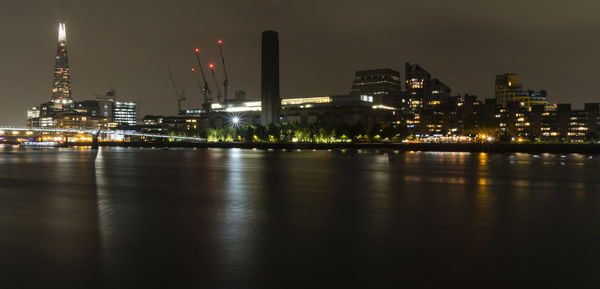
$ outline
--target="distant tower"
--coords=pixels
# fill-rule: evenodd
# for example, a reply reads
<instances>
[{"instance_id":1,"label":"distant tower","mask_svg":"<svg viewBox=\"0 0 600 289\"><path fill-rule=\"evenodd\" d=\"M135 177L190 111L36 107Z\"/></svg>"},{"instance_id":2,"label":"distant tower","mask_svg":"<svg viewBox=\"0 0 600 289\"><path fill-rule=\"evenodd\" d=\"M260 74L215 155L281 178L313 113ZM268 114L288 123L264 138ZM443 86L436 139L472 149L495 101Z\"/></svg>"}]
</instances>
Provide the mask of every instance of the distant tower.
<instances>
[{"instance_id":1,"label":"distant tower","mask_svg":"<svg viewBox=\"0 0 600 289\"><path fill-rule=\"evenodd\" d=\"M66 32L65 24L60 22L59 26L57 54L56 55L54 73L54 80L52 92L52 101L56 107L63 108L69 108L73 106L73 102L71 94L71 83L67 53Z\"/></svg>"},{"instance_id":2,"label":"distant tower","mask_svg":"<svg viewBox=\"0 0 600 289\"><path fill-rule=\"evenodd\" d=\"M264 31L262 35L262 64L261 75L261 101L262 111L261 115L262 123L265 125L278 122L280 115L280 104L281 106L279 79L279 56L278 33L274 31Z\"/></svg>"}]
</instances>

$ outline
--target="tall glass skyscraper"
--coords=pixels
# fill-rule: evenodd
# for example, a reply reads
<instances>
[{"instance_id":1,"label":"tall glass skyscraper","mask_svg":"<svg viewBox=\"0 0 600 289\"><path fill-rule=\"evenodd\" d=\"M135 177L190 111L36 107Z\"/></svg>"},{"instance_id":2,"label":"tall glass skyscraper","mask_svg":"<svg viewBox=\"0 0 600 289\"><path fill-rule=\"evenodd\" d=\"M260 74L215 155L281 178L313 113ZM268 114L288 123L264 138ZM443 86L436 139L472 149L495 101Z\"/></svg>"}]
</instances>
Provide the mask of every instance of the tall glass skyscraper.
<instances>
[{"instance_id":1,"label":"tall glass skyscraper","mask_svg":"<svg viewBox=\"0 0 600 289\"><path fill-rule=\"evenodd\" d=\"M63 109L72 108L73 104L71 93L71 82L67 52L66 31L65 23L60 23L59 26L57 51L54 70L54 80L52 92L52 97L51 101L55 104L55 109Z\"/></svg>"}]
</instances>

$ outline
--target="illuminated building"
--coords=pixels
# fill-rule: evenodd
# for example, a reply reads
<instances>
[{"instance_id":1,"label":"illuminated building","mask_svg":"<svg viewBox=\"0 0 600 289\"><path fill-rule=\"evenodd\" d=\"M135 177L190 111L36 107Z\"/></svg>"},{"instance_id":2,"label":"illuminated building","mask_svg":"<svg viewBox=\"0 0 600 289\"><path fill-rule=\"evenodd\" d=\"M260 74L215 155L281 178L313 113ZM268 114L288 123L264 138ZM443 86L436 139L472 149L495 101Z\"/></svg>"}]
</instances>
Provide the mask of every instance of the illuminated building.
<instances>
[{"instance_id":1,"label":"illuminated building","mask_svg":"<svg viewBox=\"0 0 600 289\"><path fill-rule=\"evenodd\" d=\"M66 29L64 22L59 24L57 53L55 59L54 80L51 100L27 112L27 126L34 127L83 128L97 127L103 125L109 125L113 127L120 125L124 125L131 126L136 124L137 106L136 102L115 102L116 91L113 87L106 91L106 95L102 97L98 97L94 100L86 100L74 102L72 97L70 73L67 52Z\"/></svg>"},{"instance_id":2,"label":"illuminated building","mask_svg":"<svg viewBox=\"0 0 600 289\"><path fill-rule=\"evenodd\" d=\"M74 103L74 110L79 113L82 114L94 117L100 116L100 107L98 101L92 100L85 100L83 101L79 101Z\"/></svg>"},{"instance_id":3,"label":"illuminated building","mask_svg":"<svg viewBox=\"0 0 600 289\"><path fill-rule=\"evenodd\" d=\"M55 126L54 119L55 118L49 117L40 117L38 123L40 127L51 127Z\"/></svg>"},{"instance_id":4,"label":"illuminated building","mask_svg":"<svg viewBox=\"0 0 600 289\"><path fill-rule=\"evenodd\" d=\"M137 102L129 102L115 101L113 109L114 122L121 125L127 125L132 126L136 125L137 107Z\"/></svg>"},{"instance_id":5,"label":"illuminated building","mask_svg":"<svg viewBox=\"0 0 600 289\"><path fill-rule=\"evenodd\" d=\"M73 114L73 101L71 93L71 82L67 51L66 32L66 27L64 23L59 23L57 51L55 56L54 77L51 100L49 102L43 103L39 106L39 113L36 117L28 112L28 116L27 125L33 127L41 126L46 127L58 126L63 123L61 114Z\"/></svg>"},{"instance_id":6,"label":"illuminated building","mask_svg":"<svg viewBox=\"0 0 600 289\"><path fill-rule=\"evenodd\" d=\"M477 99L476 95L468 95L461 96L456 99L456 116L452 121L448 121L449 129L445 132L451 135L474 135L478 133L481 127L483 127L485 122L481 117L482 115L482 110L486 107Z\"/></svg>"},{"instance_id":7,"label":"illuminated building","mask_svg":"<svg viewBox=\"0 0 600 289\"><path fill-rule=\"evenodd\" d=\"M558 140L583 141L587 137L589 133L597 134L600 130L600 103L586 103L583 110L572 110L570 104L558 104L556 111L546 112L543 120L543 124L541 128L543 139L548 140Z\"/></svg>"},{"instance_id":8,"label":"illuminated building","mask_svg":"<svg viewBox=\"0 0 600 289\"><path fill-rule=\"evenodd\" d=\"M334 127L344 125L351 125L358 122L362 123L366 129L370 129L375 123L382 122L386 122L391 123L399 118L398 109L395 107L383 104L376 104L374 96L362 94L351 94L347 95L338 95L314 97L294 98L290 98L282 99L282 109L283 121L289 123L312 124L319 124L326 127Z\"/></svg>"},{"instance_id":9,"label":"illuminated building","mask_svg":"<svg viewBox=\"0 0 600 289\"><path fill-rule=\"evenodd\" d=\"M261 120L264 125L275 123L279 121L280 115L280 97L279 74L279 52L278 33L274 31L264 31L262 35L262 57L261 80Z\"/></svg>"},{"instance_id":10,"label":"illuminated building","mask_svg":"<svg viewBox=\"0 0 600 289\"><path fill-rule=\"evenodd\" d=\"M27 111L27 117L28 119L39 118L40 116L40 112L39 107L35 106L37 107L32 107L31 109Z\"/></svg>"},{"instance_id":11,"label":"illuminated building","mask_svg":"<svg viewBox=\"0 0 600 289\"><path fill-rule=\"evenodd\" d=\"M92 117L76 113L64 113L54 117L54 122L53 126L63 128L73 128L77 129L88 128L94 126L94 121Z\"/></svg>"},{"instance_id":12,"label":"illuminated building","mask_svg":"<svg viewBox=\"0 0 600 289\"><path fill-rule=\"evenodd\" d=\"M542 114L540 128L540 139L550 141L575 140L582 140L587 132L588 128L585 123L587 119L585 111L571 111L571 104L558 104L556 111L546 111Z\"/></svg>"},{"instance_id":13,"label":"illuminated building","mask_svg":"<svg viewBox=\"0 0 600 289\"><path fill-rule=\"evenodd\" d=\"M369 96L373 98L373 103L376 105L384 105L401 106L403 101L401 92L402 88L400 76L400 73L391 69L377 69L373 70L356 71L352 86L351 94Z\"/></svg>"},{"instance_id":14,"label":"illuminated building","mask_svg":"<svg viewBox=\"0 0 600 289\"><path fill-rule=\"evenodd\" d=\"M515 101L520 98L523 99L527 97L527 96L523 91L522 87L519 83L519 78L517 74L511 73L504 73L506 74L496 76L495 85L495 96L498 104L504 107L506 107L507 102L511 101Z\"/></svg>"},{"instance_id":15,"label":"illuminated building","mask_svg":"<svg viewBox=\"0 0 600 289\"><path fill-rule=\"evenodd\" d=\"M40 111L39 107L35 106L37 107L32 107L31 109L27 111L27 126L30 127L38 127L41 125L39 124L40 118Z\"/></svg>"},{"instance_id":16,"label":"illuminated building","mask_svg":"<svg viewBox=\"0 0 600 289\"><path fill-rule=\"evenodd\" d=\"M538 140L542 140L542 129L543 119L546 112L547 112L544 105L535 105L530 107L529 106L529 110L527 114L527 119L529 123L529 127L530 139Z\"/></svg>"},{"instance_id":17,"label":"illuminated building","mask_svg":"<svg viewBox=\"0 0 600 289\"><path fill-rule=\"evenodd\" d=\"M600 127L600 105L597 103L586 103L584 110L572 110L570 104L558 104L554 110L548 110L546 105L538 105L528 106L524 103L520 102L508 102L506 107L498 106L492 113L484 109L482 119L486 118L495 120L491 128L497 129L498 133L503 134L515 139L520 139L534 141L581 141L585 140L590 132L598 134Z\"/></svg>"},{"instance_id":18,"label":"illuminated building","mask_svg":"<svg viewBox=\"0 0 600 289\"><path fill-rule=\"evenodd\" d=\"M421 102L421 107L419 112L421 124L422 122L420 132L429 135L448 135L448 131L451 126L452 119L456 119L457 105L457 97L450 98L451 89L439 80L434 78L430 82L429 87L426 88L426 91Z\"/></svg>"},{"instance_id":19,"label":"illuminated building","mask_svg":"<svg viewBox=\"0 0 600 289\"><path fill-rule=\"evenodd\" d=\"M449 97L451 92L451 88L436 78L431 80L431 83L424 97L424 105L436 105L437 103L445 101Z\"/></svg>"},{"instance_id":20,"label":"illuminated building","mask_svg":"<svg viewBox=\"0 0 600 289\"><path fill-rule=\"evenodd\" d=\"M295 98L290 98L282 99L281 102L282 107L286 107L295 106L302 107L318 105L323 104L327 104L333 102L332 97L328 96L323 96L319 97L315 97Z\"/></svg>"},{"instance_id":21,"label":"illuminated building","mask_svg":"<svg viewBox=\"0 0 600 289\"><path fill-rule=\"evenodd\" d=\"M282 111L283 121L287 123L310 124L319 124L320 126L332 128L346 125L350 126L356 123L361 123L366 130L370 130L376 123L392 123L399 119L398 108L380 104L374 104L374 97L366 95L351 95L340 95L321 97L296 98L282 99Z\"/></svg>"},{"instance_id":22,"label":"illuminated building","mask_svg":"<svg viewBox=\"0 0 600 289\"><path fill-rule=\"evenodd\" d=\"M600 133L600 103L586 103L584 106L584 110L586 113L586 119L585 123L588 128L588 132L592 132L597 134Z\"/></svg>"},{"instance_id":23,"label":"illuminated building","mask_svg":"<svg viewBox=\"0 0 600 289\"><path fill-rule=\"evenodd\" d=\"M520 83L518 74L510 73L501 74L496 76L495 85L495 96L498 104L505 107L511 102L519 102L526 106L542 105L547 106L550 111L551 107L548 106L547 93L543 90L539 91L529 90L525 91Z\"/></svg>"},{"instance_id":24,"label":"illuminated building","mask_svg":"<svg viewBox=\"0 0 600 289\"><path fill-rule=\"evenodd\" d=\"M529 98L525 103L525 105L530 106L534 106L538 105L544 106L544 109L549 110L553 110L554 106L550 105L547 99L547 91L543 90L537 91L533 90L529 90L527 91Z\"/></svg>"},{"instance_id":25,"label":"illuminated building","mask_svg":"<svg viewBox=\"0 0 600 289\"><path fill-rule=\"evenodd\" d=\"M377 122L395 123L399 118L399 113L397 107L381 104L374 104L374 96L350 94L345 95L317 96L304 97L284 98L280 100L281 114L281 121L286 123L317 124L334 127L341 125L352 125L360 121L368 130ZM207 128L223 128L228 122L228 118L233 114L239 114L243 119L243 125L262 125L261 116L262 105L260 101L230 101L222 104L213 103L209 113L202 110L188 110L182 115L163 118L164 127L169 127L189 130ZM156 124L148 124L149 128Z\"/></svg>"},{"instance_id":26,"label":"illuminated building","mask_svg":"<svg viewBox=\"0 0 600 289\"><path fill-rule=\"evenodd\" d=\"M557 140L561 139L560 119L557 111L547 111L542 114L541 122L540 127L540 139L545 140Z\"/></svg>"},{"instance_id":27,"label":"illuminated building","mask_svg":"<svg viewBox=\"0 0 600 289\"><path fill-rule=\"evenodd\" d=\"M71 79L68 60L66 36L66 28L64 23L59 23L58 43L54 69L54 79L52 91L52 96L51 100L54 104L56 110L67 110L72 108L73 102L71 94Z\"/></svg>"},{"instance_id":28,"label":"illuminated building","mask_svg":"<svg viewBox=\"0 0 600 289\"><path fill-rule=\"evenodd\" d=\"M165 117L161 115L145 115L143 119L143 124L146 125L157 125L162 123Z\"/></svg>"},{"instance_id":29,"label":"illuminated building","mask_svg":"<svg viewBox=\"0 0 600 289\"><path fill-rule=\"evenodd\" d=\"M166 117L161 115L147 115L143 118L142 123L139 128L141 132L148 133L159 134L163 133L164 129L163 124Z\"/></svg>"},{"instance_id":30,"label":"illuminated building","mask_svg":"<svg viewBox=\"0 0 600 289\"><path fill-rule=\"evenodd\" d=\"M524 138L535 137L535 133L531 131L531 123L529 117L530 108L521 102L509 102L507 105L507 113L506 124L507 132L512 136Z\"/></svg>"},{"instance_id":31,"label":"illuminated building","mask_svg":"<svg viewBox=\"0 0 600 289\"><path fill-rule=\"evenodd\" d=\"M406 63L405 66L405 78L406 100L408 103L409 112L414 113L418 113L418 110L422 107L423 101L427 93L427 90L431 81L431 75L426 71L418 65L414 64Z\"/></svg>"},{"instance_id":32,"label":"illuminated building","mask_svg":"<svg viewBox=\"0 0 600 289\"><path fill-rule=\"evenodd\" d=\"M407 104L404 117L408 127L414 134L423 135L446 135L454 133L459 130L456 127L457 118L456 117L457 111L458 97L450 97L451 88L436 78L432 78L431 74L418 65L407 63L405 65L405 100Z\"/></svg>"}]
</instances>

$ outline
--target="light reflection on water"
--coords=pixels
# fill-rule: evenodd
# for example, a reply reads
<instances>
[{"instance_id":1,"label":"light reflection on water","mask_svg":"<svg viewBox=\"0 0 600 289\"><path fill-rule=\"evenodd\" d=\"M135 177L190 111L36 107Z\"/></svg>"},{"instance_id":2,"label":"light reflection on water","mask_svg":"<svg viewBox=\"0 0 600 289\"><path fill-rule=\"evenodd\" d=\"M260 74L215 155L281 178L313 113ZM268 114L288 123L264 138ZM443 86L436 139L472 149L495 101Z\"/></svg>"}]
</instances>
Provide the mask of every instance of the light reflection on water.
<instances>
[{"instance_id":1,"label":"light reflection on water","mask_svg":"<svg viewBox=\"0 0 600 289\"><path fill-rule=\"evenodd\" d=\"M600 181L597 177L600 158L585 155L454 153L444 153L354 150L300 151L220 149L173 149L101 148L97 153L86 148L50 150L18 150L0 149L0 229L3 233L0 264L10 278L37 287L51 283L64 287L112 287L141 285L178 286L192 285L208 288L263 288L286 284L302 287L317 284L376 287L407 284L452 285L457 279L469 286L483 280L502 285L507 276L517 276L522 273L558 276L584 276L578 280L600 281L596 278L600 217ZM25 266L32 266L30 271L20 270ZM44 262L35 261L42 255Z\"/></svg>"}]
</instances>

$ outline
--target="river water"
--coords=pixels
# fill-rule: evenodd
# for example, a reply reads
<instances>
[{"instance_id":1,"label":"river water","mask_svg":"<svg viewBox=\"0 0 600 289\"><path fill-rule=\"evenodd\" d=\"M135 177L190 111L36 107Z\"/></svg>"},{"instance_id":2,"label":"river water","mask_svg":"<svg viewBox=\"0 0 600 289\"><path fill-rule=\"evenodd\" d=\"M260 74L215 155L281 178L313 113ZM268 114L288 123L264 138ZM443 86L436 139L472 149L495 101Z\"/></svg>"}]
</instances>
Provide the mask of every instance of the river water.
<instances>
[{"instance_id":1,"label":"river water","mask_svg":"<svg viewBox=\"0 0 600 289\"><path fill-rule=\"evenodd\" d=\"M98 152L84 148L28 149L0 148L0 288L217 288L429 288L434 287L495 288L548 286L590 288L600 286L600 156L540 154L437 153L385 151L289 151L225 149L175 149L101 148Z\"/></svg>"}]
</instances>

